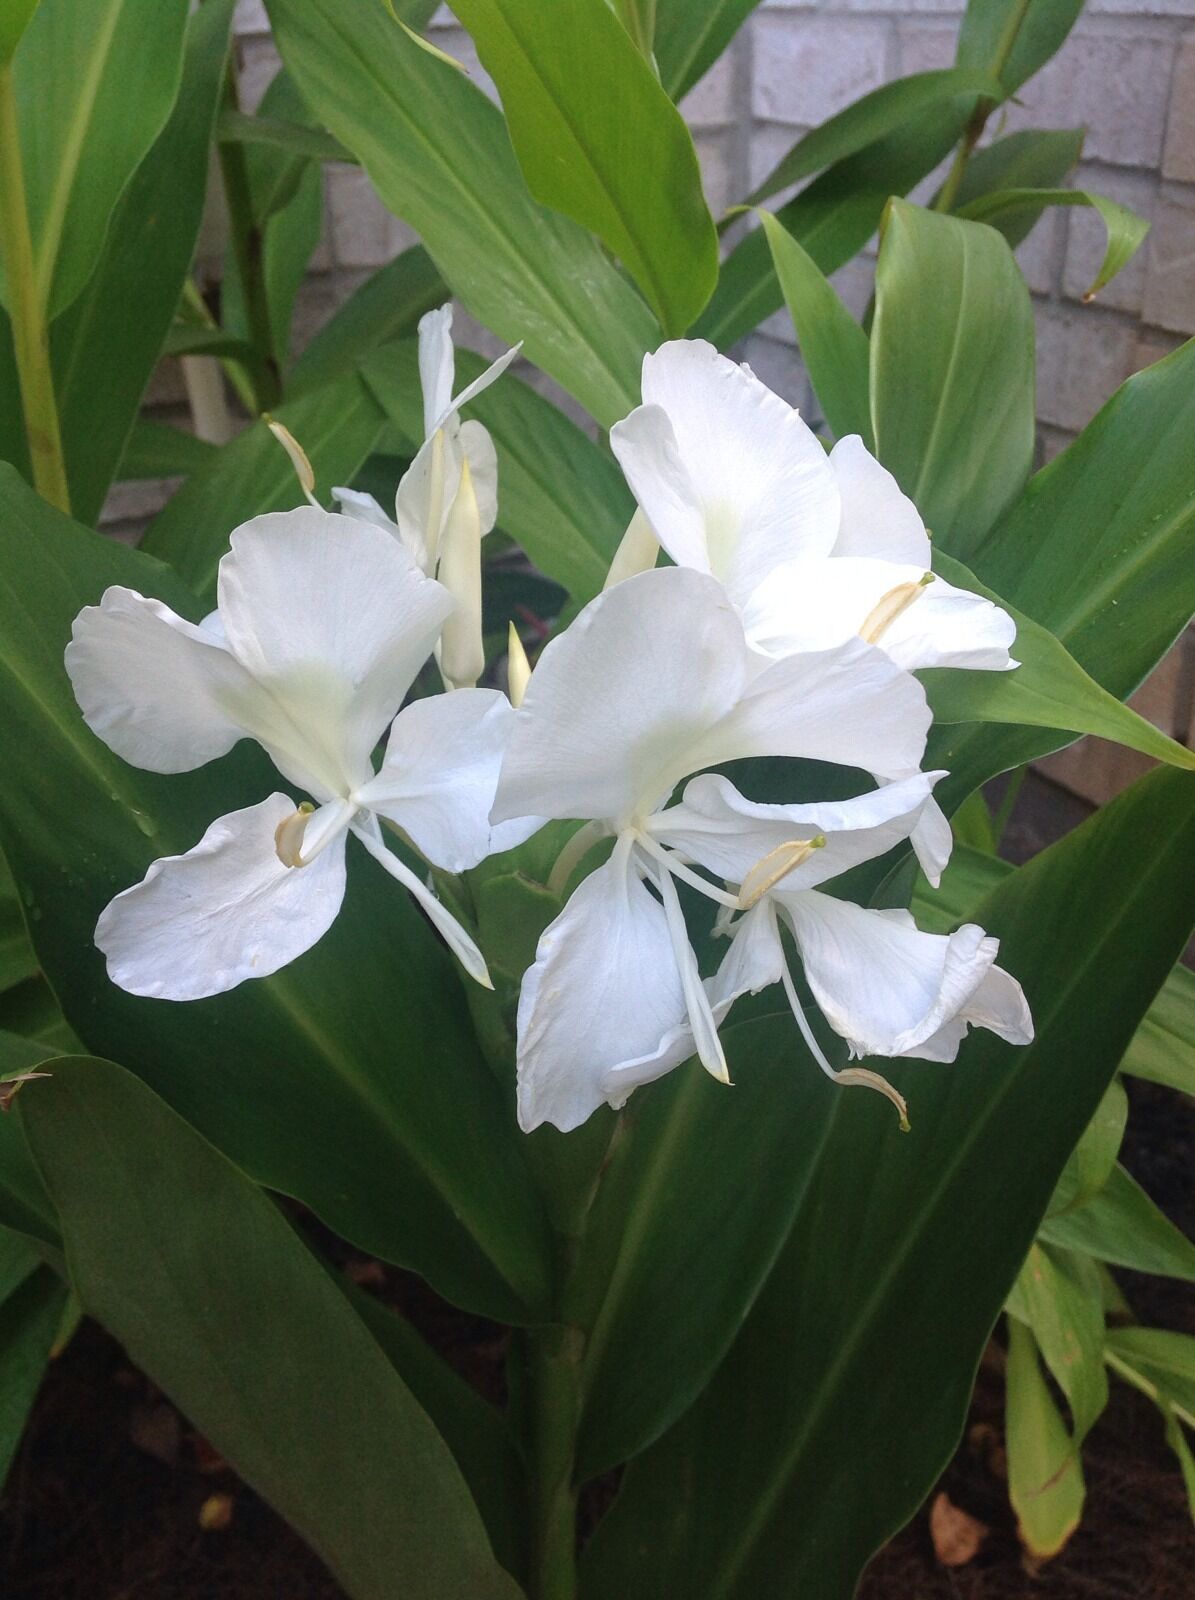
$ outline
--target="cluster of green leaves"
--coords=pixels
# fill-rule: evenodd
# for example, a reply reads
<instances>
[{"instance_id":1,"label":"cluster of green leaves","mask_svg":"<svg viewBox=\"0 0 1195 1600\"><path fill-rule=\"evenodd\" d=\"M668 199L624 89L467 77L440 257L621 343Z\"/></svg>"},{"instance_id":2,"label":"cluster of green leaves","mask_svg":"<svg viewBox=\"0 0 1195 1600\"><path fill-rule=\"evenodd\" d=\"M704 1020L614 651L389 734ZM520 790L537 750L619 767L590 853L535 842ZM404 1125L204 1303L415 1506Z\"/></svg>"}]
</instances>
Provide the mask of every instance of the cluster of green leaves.
<instances>
[{"instance_id":1,"label":"cluster of green leaves","mask_svg":"<svg viewBox=\"0 0 1195 1600\"><path fill-rule=\"evenodd\" d=\"M1081 1439L1101 1408L1107 1367L1154 1397L1191 1479L1183 1428L1195 1414L1191 1341L1128 1323L1109 1266L1192 1275L1192 1252L1115 1163L1124 1112L1118 1070L1190 1091L1195 1083L1195 984L1173 967L1195 917L1195 760L1123 704L1195 610L1194 346L1129 381L1058 461L1033 475L1034 353L1029 297L1010 251L1049 204L1094 204L1108 229L1102 284L1141 242L1138 222L1102 198L1063 188L1082 136L1030 130L976 148L986 118L1059 48L1079 8L1074 0L1002 0L969 6L955 67L887 84L801 139L745 204L797 191L720 259L678 99L708 70L752 8L751 0L558 0L544 29L542 0L458 0L503 109L419 39L428 0L267 0L285 66L254 118L240 112L227 73L232 0L43 0L4 12L0 66L24 164L32 276L66 472L57 510L32 490L22 298L0 328L0 706L12 755L0 769L0 1077L37 1074L0 1126L0 1469L10 1458L47 1354L81 1307L96 1317L323 1557L355 1600L448 1595L734 1600L788 1589L846 1600L871 1552L915 1510L960 1434L978 1355L1007 1305L1012 1493L1033 1548L1055 1549L1079 1512ZM99 909L159 856L187 849L211 817L261 797L265 768L241 749L195 775L164 778L127 768L82 726L61 661L73 616L119 582L201 617L231 528L297 498L291 467L260 419L219 448L137 416L162 352L218 357L251 417L269 405L305 447L319 484L393 480L423 432L414 326L450 292L606 427L637 403L639 360L664 337L694 330L725 346L787 302L829 431L861 433L926 515L942 575L996 595L1018 618L1017 673L928 674L947 809L960 809L985 781L1089 732L1120 741L1164 764L1110 808L1017 872L963 850L939 895L917 895L927 924L981 920L1030 995L1039 1036L1023 1051L977 1036L952 1067L897 1070L915 1111L910 1140L871 1097L836 1092L808 1063L765 994L726 1029L734 1095L684 1069L573 1136L518 1134L512 1112L510 1020L518 979L556 902L546 887L554 830L450 887L493 958L496 996L468 995L427 925L358 851L345 912L320 946L274 978L186 1007L130 998L110 985L90 938ZM501 496L485 626L497 641L508 616L569 614L598 592L633 506L610 453L529 385L510 375L473 405L499 449ZM479 1398L414 1331L328 1269L278 1197L291 1197L356 1247L421 1274L447 1300L515 1328L508 1408ZM371 277L297 356L289 339L294 297L318 238L321 162L353 160L423 242ZM137 473L185 477L136 552L91 531L109 485ZM218 146L231 235L218 309L189 280L213 144ZM873 316L861 327L826 280L883 226ZM574 1570L568 1519L581 1485L625 1464L621 1492ZM957 144L959 155L932 211L899 200ZM878 904L908 901L914 873L901 857L865 885Z\"/></svg>"}]
</instances>

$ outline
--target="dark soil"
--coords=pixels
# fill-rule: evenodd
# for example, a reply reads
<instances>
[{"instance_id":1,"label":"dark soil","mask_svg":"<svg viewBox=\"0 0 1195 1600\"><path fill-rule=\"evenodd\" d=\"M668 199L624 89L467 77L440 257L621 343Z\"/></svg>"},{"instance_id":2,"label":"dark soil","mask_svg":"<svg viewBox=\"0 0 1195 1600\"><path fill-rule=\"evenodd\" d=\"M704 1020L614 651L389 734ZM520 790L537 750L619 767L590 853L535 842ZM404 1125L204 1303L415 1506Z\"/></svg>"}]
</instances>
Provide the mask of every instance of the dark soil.
<instances>
[{"instance_id":1,"label":"dark soil","mask_svg":"<svg viewBox=\"0 0 1195 1600\"><path fill-rule=\"evenodd\" d=\"M0 1593L4 1600L343 1600L342 1591L288 1527L248 1489L99 1328L86 1321L47 1377L0 1504ZM1160 1418L1147 1401L1120 1384L1083 1450L1088 1494L1083 1524L1061 1557L1035 1573L1022 1558L1003 1478L999 1352L994 1349L981 1374L966 1435L938 1488L990 1530L975 1558L963 1567L945 1568L935 1555L925 1510L874 1560L857 1600L1191 1600L1195 1595L1195 1540L1176 1463L1164 1443ZM323 1234L318 1242L362 1285L414 1322L444 1356L489 1399L501 1401L504 1348L499 1331L447 1308L411 1276L366 1262ZM1148 1084L1133 1083L1124 1162L1179 1225L1195 1235L1195 1104ZM1082 818L1089 808L1040 780L1030 779L1018 803L1005 847L1011 859L1025 859ZM1141 1320L1195 1334L1195 1293L1181 1285L1121 1273L1122 1285Z\"/></svg>"}]
</instances>

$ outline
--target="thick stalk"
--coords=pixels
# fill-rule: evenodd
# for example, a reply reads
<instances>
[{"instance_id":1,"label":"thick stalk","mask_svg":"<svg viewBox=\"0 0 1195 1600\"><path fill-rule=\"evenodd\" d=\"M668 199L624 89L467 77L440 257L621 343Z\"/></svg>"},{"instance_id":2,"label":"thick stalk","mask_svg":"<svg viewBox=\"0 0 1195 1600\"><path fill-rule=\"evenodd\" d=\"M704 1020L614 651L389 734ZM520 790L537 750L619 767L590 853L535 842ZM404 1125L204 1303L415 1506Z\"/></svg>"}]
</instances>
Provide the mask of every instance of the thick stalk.
<instances>
[{"instance_id":1,"label":"thick stalk","mask_svg":"<svg viewBox=\"0 0 1195 1600\"><path fill-rule=\"evenodd\" d=\"M530 1592L533 1600L576 1600L576 1491L573 1480L576 1436L580 1410L580 1366L584 1338L579 1328L555 1326L529 1333L532 1422L532 1460L531 1464L533 1547Z\"/></svg>"},{"instance_id":2,"label":"thick stalk","mask_svg":"<svg viewBox=\"0 0 1195 1600\"><path fill-rule=\"evenodd\" d=\"M24 184L12 67L0 67L0 244L8 285L9 307L24 422L35 488L50 503L69 514L70 500L50 362L45 305L38 290Z\"/></svg>"},{"instance_id":3,"label":"thick stalk","mask_svg":"<svg viewBox=\"0 0 1195 1600\"><path fill-rule=\"evenodd\" d=\"M960 142L950 171L932 208L941 213L953 210L971 156L997 103L992 100L980 100ZM1031 0L1017 0L1011 11L996 49L991 71L994 78L1000 80L1028 11Z\"/></svg>"}]
</instances>

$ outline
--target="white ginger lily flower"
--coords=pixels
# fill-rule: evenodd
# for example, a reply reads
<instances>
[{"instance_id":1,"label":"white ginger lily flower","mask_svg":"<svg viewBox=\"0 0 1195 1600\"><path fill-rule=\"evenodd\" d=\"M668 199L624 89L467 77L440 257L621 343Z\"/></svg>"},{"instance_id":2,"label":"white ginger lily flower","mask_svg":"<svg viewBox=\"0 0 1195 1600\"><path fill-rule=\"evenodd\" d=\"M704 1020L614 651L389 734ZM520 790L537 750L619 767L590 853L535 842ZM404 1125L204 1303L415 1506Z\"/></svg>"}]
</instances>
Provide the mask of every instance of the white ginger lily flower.
<instances>
[{"instance_id":1,"label":"white ginger lily flower","mask_svg":"<svg viewBox=\"0 0 1195 1600\"><path fill-rule=\"evenodd\" d=\"M732 981L737 993L756 992L780 980L807 1045L822 1069L838 1083L861 1084L881 1091L896 1105L907 1127L905 1101L881 1075L864 1068L834 1069L824 1055L805 1018L784 954L779 923L787 923L800 953L809 987L831 1027L848 1042L852 1056L906 1056L952 1062L969 1026L985 1026L1013 1044L1026 1044L1034 1037L1030 1013L1019 983L995 964L999 941L969 923L947 937L919 931L907 910L868 910L820 891L818 886L861 862L883 855L914 830L941 772L914 775L845 802L771 806L747 801L723 776L703 775L687 785L681 802L663 815L675 848L712 873L740 886L745 913L735 925L724 918L721 931L733 932L732 948L712 985L722 995Z\"/></svg>"},{"instance_id":2,"label":"white ginger lily flower","mask_svg":"<svg viewBox=\"0 0 1195 1600\"><path fill-rule=\"evenodd\" d=\"M453 309L449 303L421 317L419 325L419 363L424 413L425 440L398 486L394 519L390 518L372 495L342 487L332 489L343 513L378 524L400 539L425 575L439 578L458 603L445 624L438 658L447 687L473 686L484 670L481 609L481 539L491 531L497 518L497 458L491 435L479 421L460 421L459 411L494 382L519 355L521 343L503 354L454 398L452 393L455 365L451 332Z\"/></svg>"},{"instance_id":3,"label":"white ginger lily flower","mask_svg":"<svg viewBox=\"0 0 1195 1600\"><path fill-rule=\"evenodd\" d=\"M915 767L923 751L930 714L919 684L862 640L769 663L750 649L737 613L716 579L675 567L642 573L603 593L544 651L528 684L505 755L492 817L587 819L558 862L553 878L562 887L588 848L607 836L616 840L611 858L583 881L540 941L536 961L524 977L518 1012L519 1124L528 1131L546 1120L567 1132L605 1101L620 1104L632 1087L666 1069L686 1028L700 1060L717 1078L727 1078L712 1000L698 974L674 880L684 881L724 907L737 908L738 898L697 875L672 851L667 802L678 782L712 764L759 755L805 757L855 766Z\"/></svg>"},{"instance_id":4,"label":"white ginger lily flower","mask_svg":"<svg viewBox=\"0 0 1195 1600\"><path fill-rule=\"evenodd\" d=\"M704 341L673 341L643 359L643 405L611 430L611 444L637 500L660 542L676 563L719 575L741 612L751 643L771 656L832 647L857 634L876 645L907 671L939 666L1005 671L1017 664L1008 656L1016 624L987 599L950 585L930 572L930 540L916 508L856 435L841 439L828 455L797 413L744 366L738 366ZM930 802L911 840L930 880L937 883L951 851L950 828L939 808Z\"/></svg>"},{"instance_id":5,"label":"white ginger lily flower","mask_svg":"<svg viewBox=\"0 0 1195 1600\"><path fill-rule=\"evenodd\" d=\"M216 820L193 850L153 862L142 882L115 897L100 917L95 936L114 982L134 994L181 1000L207 996L274 972L312 946L332 923L344 897L348 832L415 897L471 976L489 985L485 962L473 940L423 882L384 844L380 818L396 824L429 862L455 872L476 865L495 845L488 817L513 709L498 692L474 689L400 705L453 608L447 590L421 573L400 544L377 528L317 508L256 517L236 530L218 571L218 610L196 627L153 598L116 586L77 617L65 662L86 722L112 750L135 766L165 774L204 766L247 736L261 744L287 782L315 801L298 805L283 792ZM390 727L381 769L375 772L371 753ZM527 833L517 825L508 830L510 844Z\"/></svg>"}]
</instances>

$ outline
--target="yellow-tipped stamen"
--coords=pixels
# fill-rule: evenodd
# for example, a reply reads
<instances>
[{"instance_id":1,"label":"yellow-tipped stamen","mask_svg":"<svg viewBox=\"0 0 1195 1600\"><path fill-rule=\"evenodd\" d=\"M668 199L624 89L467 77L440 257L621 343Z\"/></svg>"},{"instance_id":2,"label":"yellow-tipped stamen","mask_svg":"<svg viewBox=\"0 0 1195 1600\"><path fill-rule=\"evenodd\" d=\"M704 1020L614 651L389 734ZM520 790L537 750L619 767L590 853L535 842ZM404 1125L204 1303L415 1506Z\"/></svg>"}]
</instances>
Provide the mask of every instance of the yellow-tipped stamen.
<instances>
[{"instance_id":1,"label":"yellow-tipped stamen","mask_svg":"<svg viewBox=\"0 0 1195 1600\"><path fill-rule=\"evenodd\" d=\"M823 833L808 841L793 840L785 842L766 854L751 869L744 880L739 892L739 905L742 910L750 909L770 890L806 861L817 850L826 846L826 839Z\"/></svg>"},{"instance_id":2,"label":"yellow-tipped stamen","mask_svg":"<svg viewBox=\"0 0 1195 1600\"><path fill-rule=\"evenodd\" d=\"M822 1071L838 1085L869 1087L883 1094L897 1109L900 1120L900 1132L905 1133L911 1131L906 1101L892 1085L880 1075L868 1069L853 1067L836 1070L829 1062L817 1041L806 1018L786 963L782 963L782 982L793 1014L807 1046Z\"/></svg>"},{"instance_id":3,"label":"yellow-tipped stamen","mask_svg":"<svg viewBox=\"0 0 1195 1600\"><path fill-rule=\"evenodd\" d=\"M512 620L508 628L507 675L508 697L516 709L522 704L531 674L531 668L522 642Z\"/></svg>"},{"instance_id":4,"label":"yellow-tipped stamen","mask_svg":"<svg viewBox=\"0 0 1195 1600\"><path fill-rule=\"evenodd\" d=\"M287 428L267 413L263 413L263 418L272 434L282 446L291 462L305 497L309 503L318 509L322 509L314 494L315 480L313 468L304 450Z\"/></svg>"},{"instance_id":5,"label":"yellow-tipped stamen","mask_svg":"<svg viewBox=\"0 0 1195 1600\"><path fill-rule=\"evenodd\" d=\"M283 864L291 868L297 868L304 864L302 858L302 846L308 821L316 808L309 802L302 802L292 814L281 822L275 832L276 853Z\"/></svg>"},{"instance_id":6,"label":"yellow-tipped stamen","mask_svg":"<svg viewBox=\"0 0 1195 1600\"><path fill-rule=\"evenodd\" d=\"M934 575L927 571L919 580L902 583L889 590L870 611L858 631L861 638L869 644L877 644L884 633L919 597L927 586L934 581Z\"/></svg>"}]
</instances>

